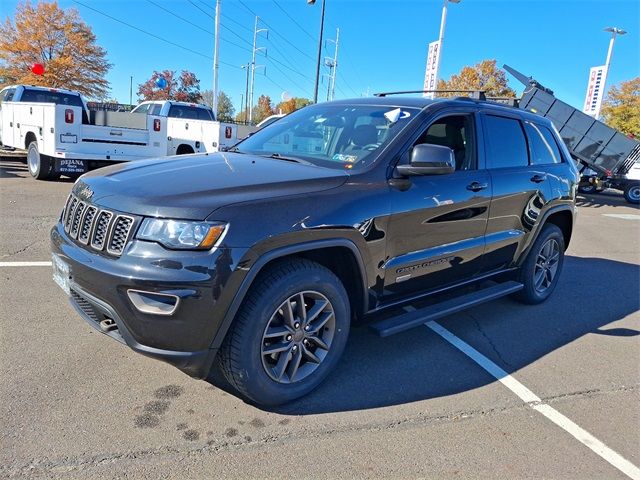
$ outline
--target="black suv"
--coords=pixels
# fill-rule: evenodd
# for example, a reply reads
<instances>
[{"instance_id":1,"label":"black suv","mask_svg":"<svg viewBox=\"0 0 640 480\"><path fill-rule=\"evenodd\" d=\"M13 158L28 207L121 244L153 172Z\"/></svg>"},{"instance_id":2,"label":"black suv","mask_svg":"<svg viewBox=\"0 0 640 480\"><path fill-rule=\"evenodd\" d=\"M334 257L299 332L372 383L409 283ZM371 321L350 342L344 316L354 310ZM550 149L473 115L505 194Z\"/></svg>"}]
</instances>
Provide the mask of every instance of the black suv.
<instances>
[{"instance_id":1,"label":"black suv","mask_svg":"<svg viewBox=\"0 0 640 480\"><path fill-rule=\"evenodd\" d=\"M405 97L382 97L317 104L297 111L250 136L228 152L182 156L117 165L86 174L77 181L51 236L55 279L70 296L71 303L90 325L143 354L166 361L195 378L206 378L215 361L237 392L256 403L279 404L304 395L318 385L336 364L344 348L351 322L388 308L446 292L448 300L373 325L383 336L508 293L529 304L544 302L556 286L573 228L578 174L568 152L551 123L538 115L489 102L464 99L431 100Z\"/></svg>"}]
</instances>

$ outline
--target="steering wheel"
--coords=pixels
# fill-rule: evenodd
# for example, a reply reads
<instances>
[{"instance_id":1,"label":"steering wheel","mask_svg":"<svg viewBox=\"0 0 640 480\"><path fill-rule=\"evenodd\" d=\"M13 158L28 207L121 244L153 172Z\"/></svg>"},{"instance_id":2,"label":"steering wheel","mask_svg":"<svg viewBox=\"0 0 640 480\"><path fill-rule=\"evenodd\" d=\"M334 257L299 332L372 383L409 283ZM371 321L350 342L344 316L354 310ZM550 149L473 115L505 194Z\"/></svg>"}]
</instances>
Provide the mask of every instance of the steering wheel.
<instances>
[{"instance_id":1,"label":"steering wheel","mask_svg":"<svg viewBox=\"0 0 640 480\"><path fill-rule=\"evenodd\" d=\"M363 150L373 151L379 148L380 144L378 143L370 143L360 148Z\"/></svg>"}]
</instances>

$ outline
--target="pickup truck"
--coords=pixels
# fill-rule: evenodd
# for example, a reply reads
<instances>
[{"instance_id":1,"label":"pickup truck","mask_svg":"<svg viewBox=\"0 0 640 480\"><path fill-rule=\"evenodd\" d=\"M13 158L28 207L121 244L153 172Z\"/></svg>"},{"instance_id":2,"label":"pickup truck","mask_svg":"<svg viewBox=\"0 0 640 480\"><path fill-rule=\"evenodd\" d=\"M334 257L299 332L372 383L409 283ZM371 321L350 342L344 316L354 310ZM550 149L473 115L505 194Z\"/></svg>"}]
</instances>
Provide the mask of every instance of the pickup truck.
<instances>
[{"instance_id":1,"label":"pickup truck","mask_svg":"<svg viewBox=\"0 0 640 480\"><path fill-rule=\"evenodd\" d=\"M62 175L76 176L90 170L113 163L199 152L213 152L238 142L236 125L216 123L210 108L199 105L176 102L146 102L138 106L134 112L91 111L79 93L69 90L19 85L6 87L0 91L0 142L4 148L26 150L28 168L32 176L38 179L54 179Z\"/></svg>"},{"instance_id":2,"label":"pickup truck","mask_svg":"<svg viewBox=\"0 0 640 480\"><path fill-rule=\"evenodd\" d=\"M51 230L53 276L79 314L93 328L143 354L170 363L195 378L206 378L212 368L223 373L238 394L258 404L271 405L292 401L316 388L337 365L353 321L368 321L375 332L384 337L510 294L527 305L546 301L557 286L574 226L578 171L551 120L527 111L480 100L382 96L312 105L299 110L258 131L228 151L117 165L85 174L75 183L57 224ZM389 315L408 303L418 308ZM109 364L110 359L96 359L97 364Z\"/></svg>"}]
</instances>

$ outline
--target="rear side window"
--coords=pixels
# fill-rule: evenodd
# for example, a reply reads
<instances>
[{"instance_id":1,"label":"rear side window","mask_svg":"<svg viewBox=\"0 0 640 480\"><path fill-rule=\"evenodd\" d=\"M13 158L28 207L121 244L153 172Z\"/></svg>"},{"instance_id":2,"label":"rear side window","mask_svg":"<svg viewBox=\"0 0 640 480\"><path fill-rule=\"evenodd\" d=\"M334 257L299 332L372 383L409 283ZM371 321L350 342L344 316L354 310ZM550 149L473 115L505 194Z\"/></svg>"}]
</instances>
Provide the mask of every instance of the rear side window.
<instances>
[{"instance_id":1,"label":"rear side window","mask_svg":"<svg viewBox=\"0 0 640 480\"><path fill-rule=\"evenodd\" d=\"M488 162L490 168L504 168L529 166L528 153L526 139L520 121L509 118L490 115L485 115L485 135L488 152Z\"/></svg>"},{"instance_id":2,"label":"rear side window","mask_svg":"<svg viewBox=\"0 0 640 480\"><path fill-rule=\"evenodd\" d=\"M153 105L149 111L149 115L156 115L154 116L160 115L160 113L162 108L162 104L153 104Z\"/></svg>"},{"instance_id":3,"label":"rear side window","mask_svg":"<svg viewBox=\"0 0 640 480\"><path fill-rule=\"evenodd\" d=\"M24 102L51 103L58 105L84 107L83 103L78 95L73 95L61 92L36 90L30 89L25 89L22 94L21 101Z\"/></svg>"},{"instance_id":4,"label":"rear side window","mask_svg":"<svg viewBox=\"0 0 640 480\"><path fill-rule=\"evenodd\" d=\"M529 142L531 153L531 164L536 165L543 165L561 163L562 158L554 136L547 127L526 121L525 126Z\"/></svg>"},{"instance_id":5,"label":"rear side window","mask_svg":"<svg viewBox=\"0 0 640 480\"><path fill-rule=\"evenodd\" d=\"M132 113L147 114L152 104L142 104L138 106L132 111Z\"/></svg>"},{"instance_id":6,"label":"rear side window","mask_svg":"<svg viewBox=\"0 0 640 480\"><path fill-rule=\"evenodd\" d=\"M15 88L14 88L7 90L7 91L4 98L1 100L7 102L12 101L15 93Z\"/></svg>"},{"instance_id":7,"label":"rear side window","mask_svg":"<svg viewBox=\"0 0 640 480\"><path fill-rule=\"evenodd\" d=\"M201 120L207 121L211 121L213 120L212 115L212 111L208 109L202 108L198 108L198 119Z\"/></svg>"},{"instance_id":8,"label":"rear side window","mask_svg":"<svg viewBox=\"0 0 640 480\"><path fill-rule=\"evenodd\" d=\"M198 118L198 113L197 108L179 105L172 105L169 111L168 116L174 118L188 119L197 120Z\"/></svg>"}]
</instances>

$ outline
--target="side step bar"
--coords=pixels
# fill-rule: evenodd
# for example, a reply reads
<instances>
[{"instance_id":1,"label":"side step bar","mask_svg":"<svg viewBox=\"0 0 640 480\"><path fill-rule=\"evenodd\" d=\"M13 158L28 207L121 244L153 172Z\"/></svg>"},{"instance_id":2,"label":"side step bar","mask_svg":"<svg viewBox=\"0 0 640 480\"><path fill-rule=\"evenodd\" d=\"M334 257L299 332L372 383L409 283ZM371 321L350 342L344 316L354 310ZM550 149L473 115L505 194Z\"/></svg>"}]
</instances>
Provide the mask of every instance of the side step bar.
<instances>
[{"instance_id":1,"label":"side step bar","mask_svg":"<svg viewBox=\"0 0 640 480\"><path fill-rule=\"evenodd\" d=\"M520 290L524 287L521 283L513 281L508 281L479 290L454 298L417 310L409 312L371 324L370 327L382 337L386 337L421 325L429 321L438 319L467 309L483 303L491 301L516 292Z\"/></svg>"}]
</instances>

